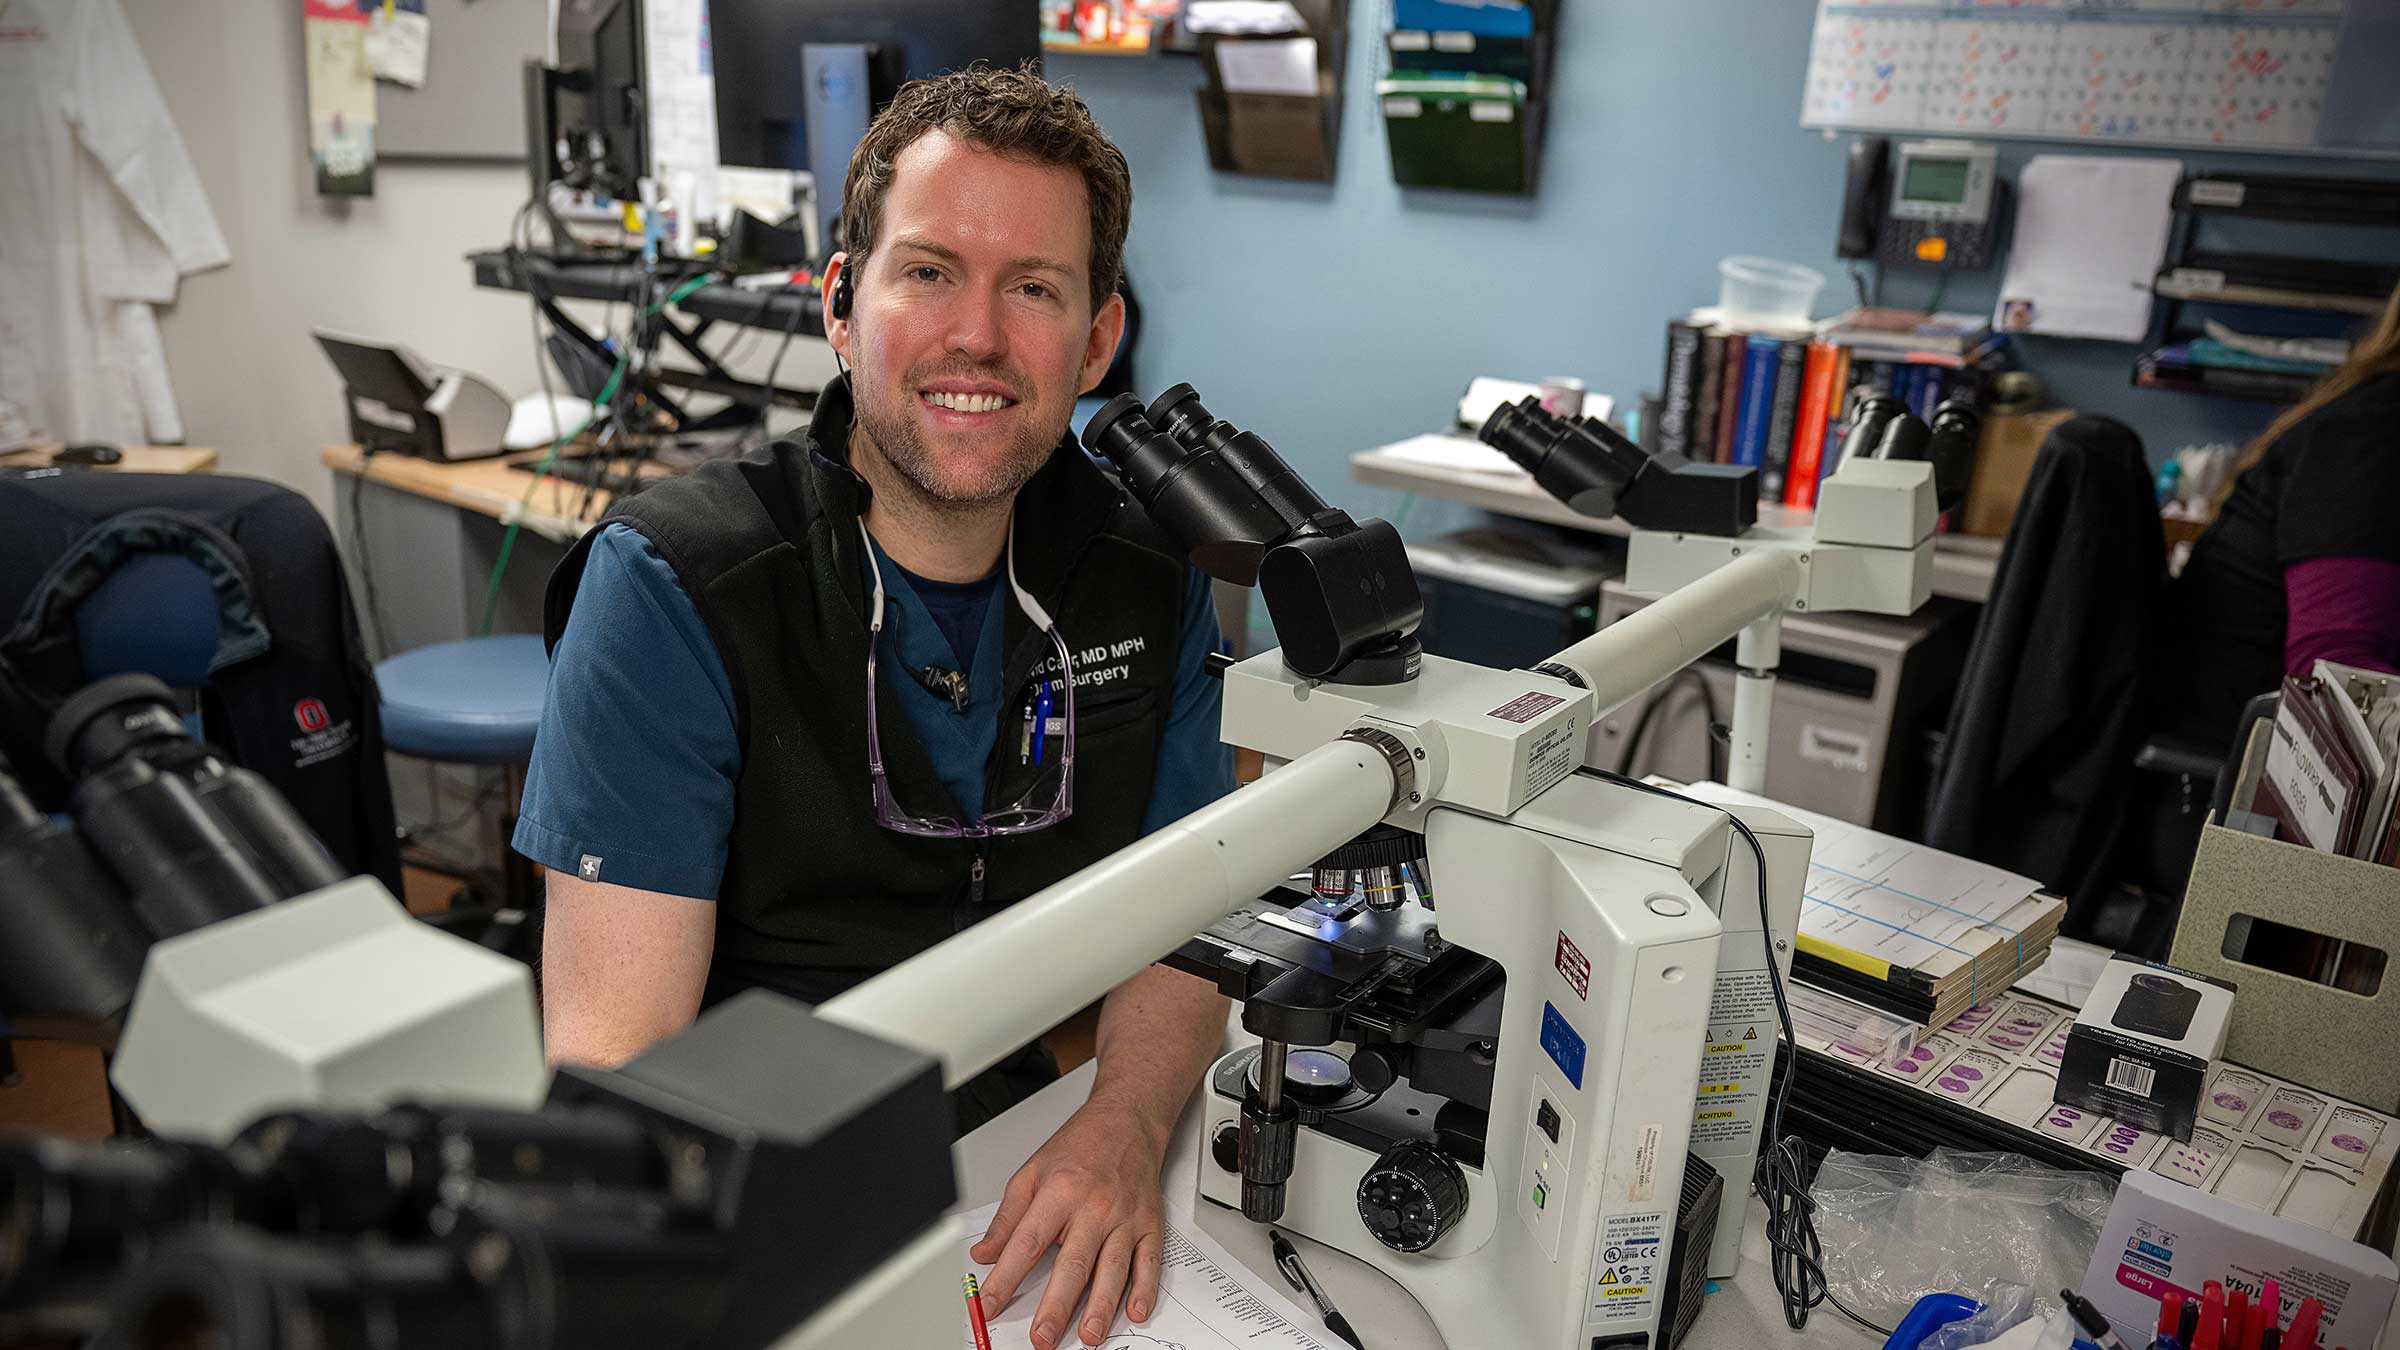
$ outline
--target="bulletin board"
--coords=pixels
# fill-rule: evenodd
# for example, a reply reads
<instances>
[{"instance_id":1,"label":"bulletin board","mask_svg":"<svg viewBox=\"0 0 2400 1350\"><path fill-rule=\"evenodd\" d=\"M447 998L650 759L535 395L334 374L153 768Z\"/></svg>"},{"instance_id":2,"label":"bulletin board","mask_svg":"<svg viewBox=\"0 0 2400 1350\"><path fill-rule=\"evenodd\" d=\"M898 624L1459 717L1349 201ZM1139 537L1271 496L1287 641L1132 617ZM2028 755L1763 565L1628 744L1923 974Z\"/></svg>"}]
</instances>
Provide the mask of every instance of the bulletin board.
<instances>
[{"instance_id":1,"label":"bulletin board","mask_svg":"<svg viewBox=\"0 0 2400 1350\"><path fill-rule=\"evenodd\" d=\"M2380 0L2016 0L2003 6L1937 0L1820 0L1803 97L1802 124L1809 127L2233 150L2262 153L2400 156L2400 82L2392 79Z\"/></svg>"},{"instance_id":2,"label":"bulletin board","mask_svg":"<svg viewBox=\"0 0 2400 1350\"><path fill-rule=\"evenodd\" d=\"M549 56L550 0L423 0L430 31L426 82L415 89L389 81L377 81L376 155L382 159L428 158L522 160L525 156L522 62Z\"/></svg>"}]
</instances>

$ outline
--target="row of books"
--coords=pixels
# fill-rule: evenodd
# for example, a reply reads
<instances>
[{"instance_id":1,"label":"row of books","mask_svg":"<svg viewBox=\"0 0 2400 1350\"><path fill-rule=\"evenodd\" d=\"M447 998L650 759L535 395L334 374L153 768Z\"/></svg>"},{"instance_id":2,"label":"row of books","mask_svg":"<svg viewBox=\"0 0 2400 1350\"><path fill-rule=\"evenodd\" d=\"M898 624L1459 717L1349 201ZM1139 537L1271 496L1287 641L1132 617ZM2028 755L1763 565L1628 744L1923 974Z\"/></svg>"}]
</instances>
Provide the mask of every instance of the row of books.
<instances>
[{"instance_id":1,"label":"row of books","mask_svg":"<svg viewBox=\"0 0 2400 1350\"><path fill-rule=\"evenodd\" d=\"M1923 418L1954 393L1978 389L1980 364L1998 344L1978 316L1859 309L1810 328L1746 331L1717 324L1706 311L1669 323L1656 449L1690 458L1759 468L1761 503L1813 508L1819 484L1837 462L1844 414L1860 391L1896 395Z\"/></svg>"}]
</instances>

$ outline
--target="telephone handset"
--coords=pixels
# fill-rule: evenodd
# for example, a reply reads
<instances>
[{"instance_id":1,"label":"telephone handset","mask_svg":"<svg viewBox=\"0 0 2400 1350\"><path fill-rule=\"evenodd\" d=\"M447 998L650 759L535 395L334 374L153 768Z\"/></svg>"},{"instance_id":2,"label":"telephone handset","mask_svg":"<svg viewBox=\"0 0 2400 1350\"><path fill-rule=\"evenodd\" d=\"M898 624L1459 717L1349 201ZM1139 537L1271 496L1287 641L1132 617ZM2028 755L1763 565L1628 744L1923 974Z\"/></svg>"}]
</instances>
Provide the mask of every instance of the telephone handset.
<instances>
[{"instance_id":1,"label":"telephone handset","mask_svg":"<svg viewBox=\"0 0 2400 1350\"><path fill-rule=\"evenodd\" d=\"M1837 256L1846 259L1865 259L1875 256L1888 188L1889 139L1881 136L1855 138L1850 145L1837 244Z\"/></svg>"}]
</instances>

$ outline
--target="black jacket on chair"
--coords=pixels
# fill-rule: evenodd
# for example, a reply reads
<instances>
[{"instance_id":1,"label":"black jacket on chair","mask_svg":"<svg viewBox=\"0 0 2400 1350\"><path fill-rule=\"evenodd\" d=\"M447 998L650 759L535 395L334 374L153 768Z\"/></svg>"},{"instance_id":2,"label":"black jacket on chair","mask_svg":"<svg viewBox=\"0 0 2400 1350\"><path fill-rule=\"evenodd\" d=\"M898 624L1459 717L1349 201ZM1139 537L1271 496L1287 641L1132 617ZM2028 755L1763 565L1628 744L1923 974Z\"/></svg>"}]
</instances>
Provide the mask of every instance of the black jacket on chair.
<instances>
[{"instance_id":1,"label":"black jacket on chair","mask_svg":"<svg viewBox=\"0 0 2400 1350\"><path fill-rule=\"evenodd\" d=\"M54 809L61 784L40 753L43 715L85 682L74 630L75 609L126 555L142 551L183 552L212 575L219 607L220 641L200 707L209 741L278 788L343 867L374 876L399 893L398 850L373 668L364 649L342 565L324 518L304 497L274 483L228 476L73 473L45 479L0 480L0 685L0 744L32 791Z\"/></svg>"},{"instance_id":2,"label":"black jacket on chair","mask_svg":"<svg viewBox=\"0 0 2400 1350\"><path fill-rule=\"evenodd\" d=\"M2034 877L2072 902L2106 889L2136 746L2144 724L2137 704L2164 571L2164 546L2152 481L2137 434L2111 418L2084 416L2061 425L2044 441L2010 530L1949 719L1943 763L1932 794L1926 843Z\"/></svg>"}]
</instances>

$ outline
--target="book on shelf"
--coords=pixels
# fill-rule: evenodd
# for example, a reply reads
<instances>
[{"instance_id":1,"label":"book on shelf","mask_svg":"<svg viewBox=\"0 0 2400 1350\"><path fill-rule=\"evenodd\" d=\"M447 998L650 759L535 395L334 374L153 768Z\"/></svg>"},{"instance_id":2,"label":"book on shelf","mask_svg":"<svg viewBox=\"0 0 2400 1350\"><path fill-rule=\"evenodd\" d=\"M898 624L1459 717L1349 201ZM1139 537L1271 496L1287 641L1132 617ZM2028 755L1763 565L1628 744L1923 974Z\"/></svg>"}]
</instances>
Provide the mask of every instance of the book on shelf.
<instances>
[{"instance_id":1,"label":"book on shelf","mask_svg":"<svg viewBox=\"0 0 2400 1350\"><path fill-rule=\"evenodd\" d=\"M1701 335L1699 374L1693 414L1690 425L1691 444L1688 454L1696 462L1714 461L1719 421L1717 412L1724 376L1725 355L1734 335L1720 329L1710 329Z\"/></svg>"},{"instance_id":2,"label":"book on shelf","mask_svg":"<svg viewBox=\"0 0 2400 1350\"><path fill-rule=\"evenodd\" d=\"M1801 393L1795 420L1789 471L1783 498L1786 505L1813 509L1823 457L1828 421L1834 417L1833 407L1846 353L1841 348L1822 342L1809 345L1803 371Z\"/></svg>"},{"instance_id":3,"label":"book on shelf","mask_svg":"<svg viewBox=\"0 0 2400 1350\"><path fill-rule=\"evenodd\" d=\"M1715 412L1716 428L1711 447L1711 459L1718 463L1731 463L1738 434L1738 406L1747 353L1747 335L1730 331L1724 335L1723 355L1720 361L1720 379L1715 391L1717 402Z\"/></svg>"},{"instance_id":4,"label":"book on shelf","mask_svg":"<svg viewBox=\"0 0 2400 1350\"><path fill-rule=\"evenodd\" d=\"M1785 500L1807 349L1811 344L1804 337L1778 340L1775 372L1765 444L1761 447L1759 491L1761 501L1772 503Z\"/></svg>"},{"instance_id":5,"label":"book on shelf","mask_svg":"<svg viewBox=\"0 0 2400 1350\"><path fill-rule=\"evenodd\" d=\"M1697 410L1702 342L1705 327L1689 317L1669 323L1665 369L1662 377L1658 448L1661 454L1689 455L1692 444L1692 429Z\"/></svg>"}]
</instances>

